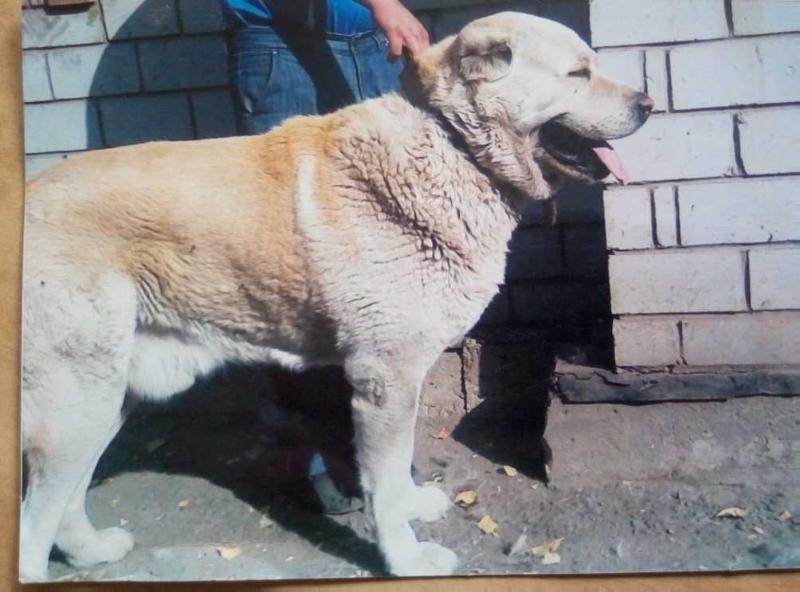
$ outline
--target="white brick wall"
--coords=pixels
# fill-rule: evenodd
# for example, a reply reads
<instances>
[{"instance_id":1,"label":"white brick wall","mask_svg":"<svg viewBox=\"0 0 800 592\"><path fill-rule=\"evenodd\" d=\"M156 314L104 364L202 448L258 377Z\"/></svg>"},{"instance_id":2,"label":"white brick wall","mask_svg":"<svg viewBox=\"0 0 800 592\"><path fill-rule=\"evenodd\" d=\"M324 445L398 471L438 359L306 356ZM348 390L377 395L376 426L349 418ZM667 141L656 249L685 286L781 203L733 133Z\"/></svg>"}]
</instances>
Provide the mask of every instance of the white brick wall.
<instances>
[{"instance_id":1,"label":"white brick wall","mask_svg":"<svg viewBox=\"0 0 800 592\"><path fill-rule=\"evenodd\" d=\"M649 49L645 52L646 76L646 92L655 101L654 111L659 112L667 110L669 105L669 84L667 72L666 58L667 52L662 49Z\"/></svg>"},{"instance_id":2,"label":"white brick wall","mask_svg":"<svg viewBox=\"0 0 800 592\"><path fill-rule=\"evenodd\" d=\"M683 331L683 349L686 362L691 365L709 366L713 365L796 364L800 356L800 311L790 313L766 313L725 316L690 317L682 321Z\"/></svg>"},{"instance_id":3,"label":"white brick wall","mask_svg":"<svg viewBox=\"0 0 800 592\"><path fill-rule=\"evenodd\" d=\"M773 179L700 183L682 186L678 188L682 245L695 245L739 243L753 243L794 240L800 240L800 176Z\"/></svg>"},{"instance_id":4,"label":"white brick wall","mask_svg":"<svg viewBox=\"0 0 800 592\"><path fill-rule=\"evenodd\" d=\"M748 174L764 174L800 172L800 105L778 109L750 110L740 113L738 126L741 146L741 155L744 168Z\"/></svg>"},{"instance_id":5,"label":"white brick wall","mask_svg":"<svg viewBox=\"0 0 800 592\"><path fill-rule=\"evenodd\" d=\"M609 256L609 268L612 310L618 314L672 313L690 312L742 311L747 309L745 297L743 252L736 248L700 250L671 250L622 253Z\"/></svg>"},{"instance_id":6,"label":"white brick wall","mask_svg":"<svg viewBox=\"0 0 800 592\"><path fill-rule=\"evenodd\" d=\"M669 186L660 186L653 189L653 204L656 223L655 235L652 240L660 247L667 247L676 246L678 243L677 231L678 227L676 203L673 187Z\"/></svg>"},{"instance_id":7,"label":"white brick wall","mask_svg":"<svg viewBox=\"0 0 800 592\"><path fill-rule=\"evenodd\" d=\"M621 250L653 248L651 199L650 191L641 187L628 188L606 191L604 197L606 233L606 240L608 248Z\"/></svg>"},{"instance_id":8,"label":"white brick wall","mask_svg":"<svg viewBox=\"0 0 800 592\"><path fill-rule=\"evenodd\" d=\"M736 166L732 115L725 113L693 113L689 114L658 114L651 116L646 125L633 135L611 142L628 167L636 182L728 176L735 173Z\"/></svg>"},{"instance_id":9,"label":"white brick wall","mask_svg":"<svg viewBox=\"0 0 800 592\"><path fill-rule=\"evenodd\" d=\"M749 252L751 292L752 307L757 310L800 309L800 245L786 248L755 249Z\"/></svg>"},{"instance_id":10,"label":"white brick wall","mask_svg":"<svg viewBox=\"0 0 800 592\"><path fill-rule=\"evenodd\" d=\"M618 366L671 366L680 362L680 345L677 320L673 319L642 317L627 317L616 322L613 328L614 340L617 345L616 352L616 362Z\"/></svg>"},{"instance_id":11,"label":"white brick wall","mask_svg":"<svg viewBox=\"0 0 800 592\"><path fill-rule=\"evenodd\" d=\"M638 187L607 189L604 199L608 245L616 362L621 366L800 364L800 111L800 2L793 0L730 0L731 31L727 26L724 0L671 0L657 1L593 0L592 5L592 37L602 56L620 70L629 67L634 80L640 74L631 57L644 52L646 90L655 100L657 113L637 134L613 143L631 170Z\"/></svg>"},{"instance_id":12,"label":"white brick wall","mask_svg":"<svg viewBox=\"0 0 800 592\"><path fill-rule=\"evenodd\" d=\"M723 0L591 0L591 32L593 46L598 47L647 44L725 37L728 31Z\"/></svg>"},{"instance_id":13,"label":"white brick wall","mask_svg":"<svg viewBox=\"0 0 800 592\"><path fill-rule=\"evenodd\" d=\"M800 101L800 34L748 39L735 39L706 43L690 44L674 48L670 54L672 78L673 103L676 110Z\"/></svg>"},{"instance_id":14,"label":"white brick wall","mask_svg":"<svg viewBox=\"0 0 800 592\"><path fill-rule=\"evenodd\" d=\"M794 31L800 30L800 1L796 0L731 0L731 6L734 31L736 35L744 35L774 33Z\"/></svg>"}]
</instances>

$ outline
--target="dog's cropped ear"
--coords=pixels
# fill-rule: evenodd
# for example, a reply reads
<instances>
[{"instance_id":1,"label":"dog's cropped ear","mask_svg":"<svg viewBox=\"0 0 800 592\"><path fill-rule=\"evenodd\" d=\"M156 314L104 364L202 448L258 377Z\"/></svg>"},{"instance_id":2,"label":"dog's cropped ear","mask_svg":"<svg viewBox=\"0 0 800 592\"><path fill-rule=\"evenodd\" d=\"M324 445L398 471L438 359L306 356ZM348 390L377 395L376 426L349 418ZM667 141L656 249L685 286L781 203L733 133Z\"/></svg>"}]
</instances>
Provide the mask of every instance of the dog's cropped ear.
<instances>
[{"instance_id":1,"label":"dog's cropped ear","mask_svg":"<svg viewBox=\"0 0 800 592\"><path fill-rule=\"evenodd\" d=\"M458 36L457 41L457 49L461 74L465 80L472 82L491 82L501 79L509 73L512 59L512 43L509 33L492 27L473 24L464 28Z\"/></svg>"}]
</instances>

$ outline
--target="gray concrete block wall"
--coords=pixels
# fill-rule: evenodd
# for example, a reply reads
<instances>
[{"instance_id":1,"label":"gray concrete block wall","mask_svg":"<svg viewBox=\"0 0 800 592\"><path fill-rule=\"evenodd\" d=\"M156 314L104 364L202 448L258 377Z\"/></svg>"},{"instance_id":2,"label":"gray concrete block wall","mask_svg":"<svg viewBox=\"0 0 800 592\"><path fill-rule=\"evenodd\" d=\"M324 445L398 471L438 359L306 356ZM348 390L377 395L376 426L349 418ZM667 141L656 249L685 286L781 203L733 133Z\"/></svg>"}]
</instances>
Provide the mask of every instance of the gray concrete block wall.
<instances>
[{"instance_id":1,"label":"gray concrete block wall","mask_svg":"<svg viewBox=\"0 0 800 592\"><path fill-rule=\"evenodd\" d=\"M800 125L800 83L797 74L800 45L800 2L793 0L651 0L591 0L592 38L610 72L643 57L643 80L631 78L655 98L657 112L639 133L614 143L636 179L634 187L610 187L604 197L616 363L622 367L800 364L800 223L795 202L800 188Z\"/></svg>"},{"instance_id":2,"label":"gray concrete block wall","mask_svg":"<svg viewBox=\"0 0 800 592\"><path fill-rule=\"evenodd\" d=\"M23 10L24 81L26 110L26 160L28 173L38 172L77 151L123 145L153 140L174 140L232 135L236 132L228 81L224 18L218 0L100 0L82 10L46 10L40 6Z\"/></svg>"}]
</instances>

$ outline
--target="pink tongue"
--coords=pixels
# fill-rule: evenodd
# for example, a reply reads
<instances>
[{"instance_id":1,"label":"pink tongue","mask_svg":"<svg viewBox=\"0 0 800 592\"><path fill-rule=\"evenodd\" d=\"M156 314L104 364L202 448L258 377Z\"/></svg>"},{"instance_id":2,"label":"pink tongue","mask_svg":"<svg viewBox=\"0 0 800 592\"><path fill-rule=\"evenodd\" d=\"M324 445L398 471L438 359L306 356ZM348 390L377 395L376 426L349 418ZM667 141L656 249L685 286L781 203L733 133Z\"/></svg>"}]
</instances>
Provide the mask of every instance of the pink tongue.
<instances>
[{"instance_id":1,"label":"pink tongue","mask_svg":"<svg viewBox=\"0 0 800 592\"><path fill-rule=\"evenodd\" d=\"M614 176L624 185L629 184L632 178L626 167L618 155L610 145L592 148L598 157Z\"/></svg>"}]
</instances>

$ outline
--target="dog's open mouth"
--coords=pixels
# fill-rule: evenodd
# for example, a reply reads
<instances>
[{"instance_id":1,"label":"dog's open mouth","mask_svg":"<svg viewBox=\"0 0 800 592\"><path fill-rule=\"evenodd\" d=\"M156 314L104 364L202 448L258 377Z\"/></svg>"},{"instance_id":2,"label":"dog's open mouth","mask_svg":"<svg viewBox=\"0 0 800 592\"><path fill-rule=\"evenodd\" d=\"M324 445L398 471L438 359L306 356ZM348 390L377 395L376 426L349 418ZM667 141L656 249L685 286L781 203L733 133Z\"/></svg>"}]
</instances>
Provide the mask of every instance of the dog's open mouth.
<instances>
[{"instance_id":1,"label":"dog's open mouth","mask_svg":"<svg viewBox=\"0 0 800 592\"><path fill-rule=\"evenodd\" d=\"M631 177L627 169L619 156L607 142L600 140L594 140L584 137L555 121L550 121L542 126L539 130L539 140L541 145L554 160L563 168L585 181L596 182L606 178L609 174L613 174L619 182L625 185L630 182Z\"/></svg>"}]
</instances>

